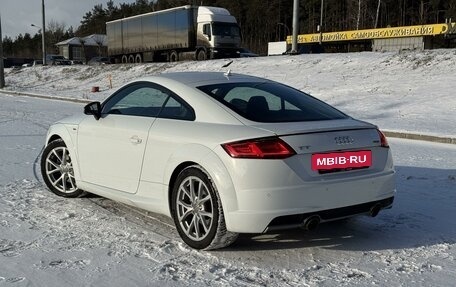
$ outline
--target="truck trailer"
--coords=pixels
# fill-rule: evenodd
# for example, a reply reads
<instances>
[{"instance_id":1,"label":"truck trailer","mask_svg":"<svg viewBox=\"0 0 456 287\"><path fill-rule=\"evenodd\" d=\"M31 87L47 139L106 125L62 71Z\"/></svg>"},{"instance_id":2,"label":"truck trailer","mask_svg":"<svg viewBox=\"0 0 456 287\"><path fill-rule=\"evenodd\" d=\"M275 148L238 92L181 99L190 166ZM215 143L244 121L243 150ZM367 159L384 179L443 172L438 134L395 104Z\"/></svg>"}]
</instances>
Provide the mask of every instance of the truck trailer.
<instances>
[{"instance_id":1,"label":"truck trailer","mask_svg":"<svg viewBox=\"0 0 456 287\"><path fill-rule=\"evenodd\" d=\"M184 59L206 60L207 59L239 57L239 51L241 40L240 29L234 16L230 15L229 11L223 8L215 7L187 5L160 11L147 13L130 17L107 22L106 27L108 43L108 55L118 63L136 63L158 61L168 61L172 62Z\"/></svg>"}]
</instances>

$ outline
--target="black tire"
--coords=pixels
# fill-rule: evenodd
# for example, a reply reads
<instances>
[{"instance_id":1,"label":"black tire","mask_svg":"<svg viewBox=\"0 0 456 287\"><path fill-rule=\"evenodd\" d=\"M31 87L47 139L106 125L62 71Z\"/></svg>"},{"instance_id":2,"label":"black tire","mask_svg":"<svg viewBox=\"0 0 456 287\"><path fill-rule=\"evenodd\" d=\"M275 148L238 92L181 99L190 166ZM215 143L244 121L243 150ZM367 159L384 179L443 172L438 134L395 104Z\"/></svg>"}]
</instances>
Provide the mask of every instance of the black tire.
<instances>
[{"instance_id":1,"label":"black tire","mask_svg":"<svg viewBox=\"0 0 456 287\"><path fill-rule=\"evenodd\" d=\"M127 55L123 55L121 59L121 63L125 64L128 63L128 56Z\"/></svg>"},{"instance_id":2,"label":"black tire","mask_svg":"<svg viewBox=\"0 0 456 287\"><path fill-rule=\"evenodd\" d=\"M135 63L135 56L133 55L129 55L128 58L128 63L132 63L131 64Z\"/></svg>"},{"instance_id":3,"label":"black tire","mask_svg":"<svg viewBox=\"0 0 456 287\"><path fill-rule=\"evenodd\" d=\"M71 198L79 197L85 194L84 192L77 187L74 177L74 173L71 158L65 143L59 139L48 144L43 151L41 158L41 173L46 186L54 193L59 196Z\"/></svg>"},{"instance_id":4,"label":"black tire","mask_svg":"<svg viewBox=\"0 0 456 287\"><path fill-rule=\"evenodd\" d=\"M169 62L175 62L179 61L179 56L177 51L174 50L170 52L169 55Z\"/></svg>"},{"instance_id":5,"label":"black tire","mask_svg":"<svg viewBox=\"0 0 456 287\"><path fill-rule=\"evenodd\" d=\"M207 173L199 166L196 165L185 168L178 176L173 186L171 201L171 213L175 223L178 232L183 241L192 248L208 250L222 248L232 244L237 238L239 234L227 231L225 223L222 205L215 186ZM198 194L194 193L197 188ZM195 200L190 200L192 196Z\"/></svg>"},{"instance_id":6,"label":"black tire","mask_svg":"<svg viewBox=\"0 0 456 287\"><path fill-rule=\"evenodd\" d=\"M202 49L199 49L201 50L198 50L196 57L197 61L202 61L207 60L207 56L206 52Z\"/></svg>"},{"instance_id":7,"label":"black tire","mask_svg":"<svg viewBox=\"0 0 456 287\"><path fill-rule=\"evenodd\" d=\"M135 63L142 63L143 61L142 55L138 53L137 55L136 53L135 59Z\"/></svg>"}]
</instances>

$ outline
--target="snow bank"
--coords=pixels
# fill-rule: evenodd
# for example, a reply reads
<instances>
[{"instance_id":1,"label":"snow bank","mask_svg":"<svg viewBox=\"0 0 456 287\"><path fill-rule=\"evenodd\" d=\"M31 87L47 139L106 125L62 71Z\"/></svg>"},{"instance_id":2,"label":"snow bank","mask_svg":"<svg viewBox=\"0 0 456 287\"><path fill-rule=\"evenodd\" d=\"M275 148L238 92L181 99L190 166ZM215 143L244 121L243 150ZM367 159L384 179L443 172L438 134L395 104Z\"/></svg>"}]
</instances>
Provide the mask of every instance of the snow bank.
<instances>
[{"instance_id":1,"label":"snow bank","mask_svg":"<svg viewBox=\"0 0 456 287\"><path fill-rule=\"evenodd\" d=\"M282 82L307 92L333 105L352 116L377 124L383 129L394 131L422 133L431 135L456 137L454 125L456 121L456 98L454 94L456 87L456 50L449 49L419 52L389 53L370 53L328 54L266 57L235 59L228 68L234 72L258 76ZM126 83L139 77L167 72L186 71L225 71L220 67L229 60L214 60L201 62L161 63L94 66L46 67L32 67L15 71L9 70L5 79L9 90L33 92L51 95L94 100L103 100L117 88ZM91 86L100 86L101 93L91 93ZM112 77L113 90L109 89L109 77Z\"/></svg>"}]
</instances>

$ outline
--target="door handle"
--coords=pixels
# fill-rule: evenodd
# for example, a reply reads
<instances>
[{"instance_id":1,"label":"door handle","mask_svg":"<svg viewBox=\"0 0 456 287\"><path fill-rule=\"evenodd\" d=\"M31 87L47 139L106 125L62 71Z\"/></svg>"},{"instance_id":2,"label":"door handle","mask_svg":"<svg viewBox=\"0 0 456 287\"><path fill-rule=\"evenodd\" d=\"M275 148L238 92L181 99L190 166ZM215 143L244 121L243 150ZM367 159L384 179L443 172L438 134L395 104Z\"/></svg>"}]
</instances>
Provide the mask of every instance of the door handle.
<instances>
[{"instance_id":1,"label":"door handle","mask_svg":"<svg viewBox=\"0 0 456 287\"><path fill-rule=\"evenodd\" d=\"M134 144L140 144L142 143L142 139L135 135L136 136L132 136L130 139L130 142Z\"/></svg>"}]
</instances>

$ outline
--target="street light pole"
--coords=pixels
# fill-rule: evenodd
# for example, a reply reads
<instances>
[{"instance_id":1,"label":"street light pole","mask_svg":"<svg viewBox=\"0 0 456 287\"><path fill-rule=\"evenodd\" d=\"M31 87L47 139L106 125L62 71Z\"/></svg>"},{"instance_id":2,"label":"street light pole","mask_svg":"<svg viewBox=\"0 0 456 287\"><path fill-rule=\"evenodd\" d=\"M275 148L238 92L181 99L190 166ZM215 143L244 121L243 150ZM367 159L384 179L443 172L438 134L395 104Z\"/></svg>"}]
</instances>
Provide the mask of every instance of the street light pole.
<instances>
[{"instance_id":1,"label":"street light pole","mask_svg":"<svg viewBox=\"0 0 456 287\"><path fill-rule=\"evenodd\" d=\"M42 0L42 49L43 65L46 65L46 55L45 38L45 9L44 0Z\"/></svg>"},{"instance_id":2,"label":"street light pole","mask_svg":"<svg viewBox=\"0 0 456 287\"><path fill-rule=\"evenodd\" d=\"M3 50L3 41L1 25L1 14L0 17L0 87L1 89L4 88L5 84L4 73L4 67Z\"/></svg>"},{"instance_id":3,"label":"street light pole","mask_svg":"<svg viewBox=\"0 0 456 287\"><path fill-rule=\"evenodd\" d=\"M299 7L299 0L294 0L293 5L293 24L292 31L293 29L292 41L292 45L291 54L297 54L297 43L298 31L298 27Z\"/></svg>"}]
</instances>

